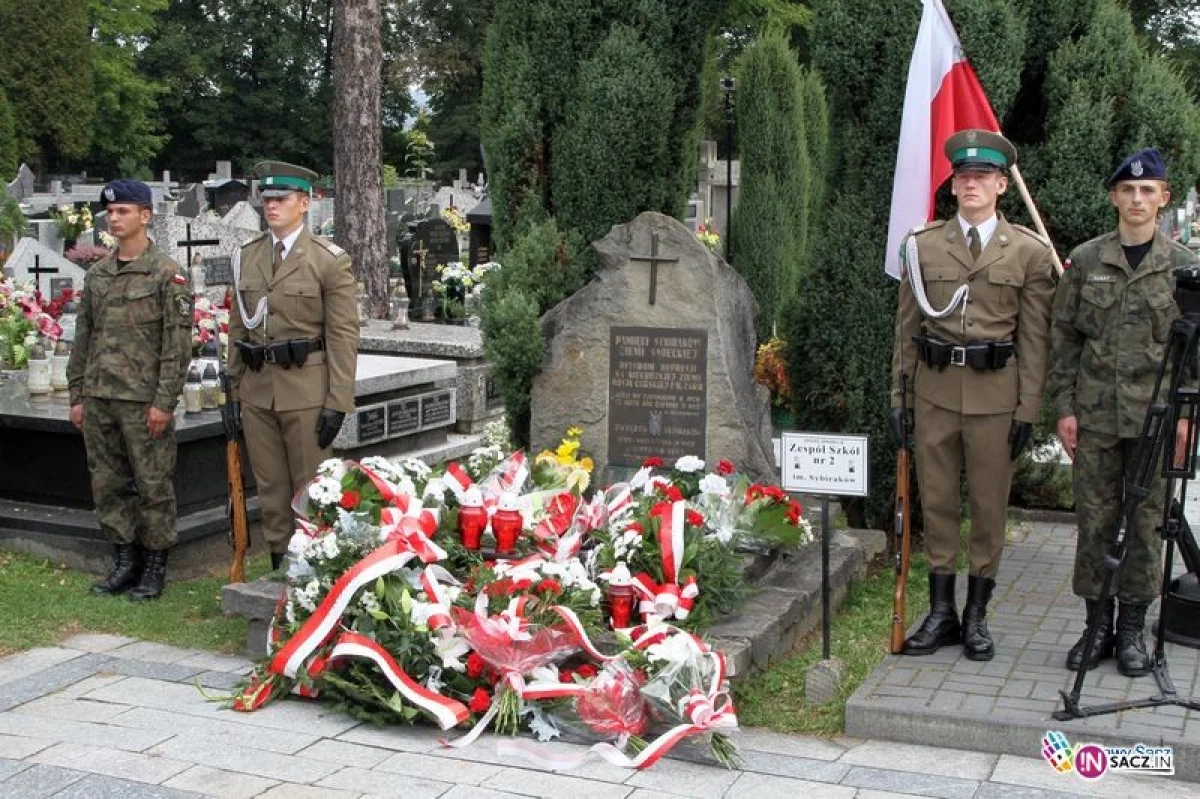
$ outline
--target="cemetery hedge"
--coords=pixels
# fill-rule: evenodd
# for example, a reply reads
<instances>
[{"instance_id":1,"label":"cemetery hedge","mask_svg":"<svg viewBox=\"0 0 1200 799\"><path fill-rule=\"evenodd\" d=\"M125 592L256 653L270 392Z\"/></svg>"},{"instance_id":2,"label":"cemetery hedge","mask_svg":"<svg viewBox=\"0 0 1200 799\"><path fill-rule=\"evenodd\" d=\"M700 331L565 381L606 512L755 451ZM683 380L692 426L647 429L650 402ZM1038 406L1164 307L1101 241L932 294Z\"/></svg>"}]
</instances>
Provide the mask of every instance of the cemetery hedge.
<instances>
[{"instance_id":1,"label":"cemetery hedge","mask_svg":"<svg viewBox=\"0 0 1200 799\"><path fill-rule=\"evenodd\" d=\"M542 342L521 342L500 321L519 330L533 330L538 317L589 279L595 262L586 245L647 209L680 217L694 187L701 93L700 80L711 25L726 3L689 0L669 4L603 0L495 0L485 46L481 130L493 206L493 237L503 276L489 287L483 322L484 337L514 434L520 440L527 440L529 392Z\"/></svg>"},{"instance_id":2,"label":"cemetery hedge","mask_svg":"<svg viewBox=\"0 0 1200 799\"><path fill-rule=\"evenodd\" d=\"M889 527L895 449L887 418L896 286L882 271L891 186L905 82L921 7L865 4L851 0L813 0L812 66L829 80L830 140L836 143L827 167L831 194L818 218L811 262L802 273L799 292L784 306L782 328L789 345L789 373L798 428L870 433L874 493L866 503L850 503L851 523ZM948 0L947 7L1005 131L1018 147L1022 169L1060 255L1115 225L1102 182L1122 156L1139 146L1160 145L1169 159L1176 188L1185 191L1200 173L1200 115L1178 73L1138 37L1127 10L1115 0ZM1014 187L1001 207L1013 222L1030 224ZM943 192L939 212L952 213L948 192ZM1051 434L1044 421L1037 434L1044 440ZM1021 469L1036 481L1036 470Z\"/></svg>"},{"instance_id":3,"label":"cemetery hedge","mask_svg":"<svg viewBox=\"0 0 1200 799\"><path fill-rule=\"evenodd\" d=\"M15 178L19 164L18 160L19 156L13 110L7 95L0 86L0 181L10 181Z\"/></svg>"}]
</instances>

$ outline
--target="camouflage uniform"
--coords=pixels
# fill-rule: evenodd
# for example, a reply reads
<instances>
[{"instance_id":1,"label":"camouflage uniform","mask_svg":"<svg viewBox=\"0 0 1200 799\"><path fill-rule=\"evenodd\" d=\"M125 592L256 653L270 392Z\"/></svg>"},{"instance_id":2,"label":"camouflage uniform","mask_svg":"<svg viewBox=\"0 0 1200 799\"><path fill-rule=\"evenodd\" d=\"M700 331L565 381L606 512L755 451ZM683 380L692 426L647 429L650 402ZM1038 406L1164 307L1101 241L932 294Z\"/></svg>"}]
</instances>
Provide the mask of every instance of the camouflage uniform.
<instances>
[{"instance_id":1,"label":"camouflage uniform","mask_svg":"<svg viewBox=\"0 0 1200 799\"><path fill-rule=\"evenodd\" d=\"M1074 483L1078 536L1073 583L1074 594L1086 599L1099 599L1104 573L1103 563L1121 519L1123 476L1140 438L1151 394L1172 324L1179 312L1173 297L1173 270L1194 260L1190 251L1157 232L1150 250L1135 271L1129 266L1116 231L1082 244L1073 251L1055 297L1051 333L1052 355L1046 390L1059 419L1076 416L1079 428L1074 467ZM1127 553L1115 583L1115 595L1123 602L1144 606L1159 595L1161 540L1156 530L1163 514L1164 480L1156 471L1147 499L1142 502L1126 538Z\"/></svg>"},{"instance_id":2,"label":"camouflage uniform","mask_svg":"<svg viewBox=\"0 0 1200 799\"><path fill-rule=\"evenodd\" d=\"M88 270L78 312L75 343L68 366L70 404L84 406L83 430L94 500L101 529L113 544L141 543L150 550L166 550L176 541L176 519L173 481L176 453L173 419L159 439L149 437L146 412L151 405L170 414L176 406L190 359L192 317L192 288L186 273L153 243L138 259L121 267L113 253Z\"/></svg>"}]
</instances>

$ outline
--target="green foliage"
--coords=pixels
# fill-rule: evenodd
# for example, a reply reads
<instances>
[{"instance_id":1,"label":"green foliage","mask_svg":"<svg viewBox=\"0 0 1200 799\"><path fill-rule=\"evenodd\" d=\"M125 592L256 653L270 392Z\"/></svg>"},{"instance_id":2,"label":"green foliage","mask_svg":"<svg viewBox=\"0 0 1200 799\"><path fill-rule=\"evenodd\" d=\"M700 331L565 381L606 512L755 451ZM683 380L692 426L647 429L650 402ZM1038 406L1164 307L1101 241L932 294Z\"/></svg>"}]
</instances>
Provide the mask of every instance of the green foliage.
<instances>
[{"instance_id":1,"label":"green foliage","mask_svg":"<svg viewBox=\"0 0 1200 799\"><path fill-rule=\"evenodd\" d=\"M552 145L559 167L551 173L551 193L559 224L589 241L601 238L616 223L629 220L644 209L664 209L674 206L674 176L664 169L672 143L668 138L674 86L658 68L654 51L631 28L616 26L591 58L581 65L575 100L567 110L565 121Z\"/></svg>"},{"instance_id":2,"label":"green foliage","mask_svg":"<svg viewBox=\"0 0 1200 799\"><path fill-rule=\"evenodd\" d=\"M382 168L382 185L384 189L400 187L400 177L397 169L393 166L389 164L384 164Z\"/></svg>"},{"instance_id":3,"label":"green foliage","mask_svg":"<svg viewBox=\"0 0 1200 799\"><path fill-rule=\"evenodd\" d=\"M0 30L4 31L4 56L0 63L0 83L14 109L20 159L45 167L57 167L62 161L86 157L91 140L96 105L93 96L93 50L89 45L89 0L63 0L54 4L53 14L40 4L17 0L0 0Z\"/></svg>"},{"instance_id":4,"label":"green foliage","mask_svg":"<svg viewBox=\"0 0 1200 799\"><path fill-rule=\"evenodd\" d=\"M430 138L427 132L429 118L425 111L420 111L412 128L406 134L405 176L418 180L425 180L430 172L429 165L435 151L435 144Z\"/></svg>"},{"instance_id":5,"label":"green foliage","mask_svg":"<svg viewBox=\"0 0 1200 799\"><path fill-rule=\"evenodd\" d=\"M0 197L0 247L9 247L15 244L17 238L24 234L28 226L28 223L17 200L4 192Z\"/></svg>"},{"instance_id":6,"label":"green foliage","mask_svg":"<svg viewBox=\"0 0 1200 799\"><path fill-rule=\"evenodd\" d=\"M741 184L731 226L735 267L746 279L760 306L755 325L760 342L770 337L785 298L794 292L808 239L810 156L802 107L805 99L801 69L782 37L769 35L746 52L741 71L742 77L737 94L737 124L741 134Z\"/></svg>"},{"instance_id":7,"label":"green foliage","mask_svg":"<svg viewBox=\"0 0 1200 799\"><path fill-rule=\"evenodd\" d=\"M18 144L16 135L13 110L3 89L0 87L0 182L9 182L15 178L19 165Z\"/></svg>"}]
</instances>

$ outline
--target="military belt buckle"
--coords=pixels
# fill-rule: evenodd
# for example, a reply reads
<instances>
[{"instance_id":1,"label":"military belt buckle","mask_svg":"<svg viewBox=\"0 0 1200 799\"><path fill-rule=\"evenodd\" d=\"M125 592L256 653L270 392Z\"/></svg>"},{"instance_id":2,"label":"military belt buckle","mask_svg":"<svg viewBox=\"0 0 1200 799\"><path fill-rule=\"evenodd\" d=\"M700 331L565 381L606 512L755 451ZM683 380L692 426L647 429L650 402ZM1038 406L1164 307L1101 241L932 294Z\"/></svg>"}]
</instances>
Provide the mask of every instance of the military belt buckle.
<instances>
[{"instance_id":1,"label":"military belt buckle","mask_svg":"<svg viewBox=\"0 0 1200 799\"><path fill-rule=\"evenodd\" d=\"M263 359L265 363L274 364L279 365L275 353L275 348L270 345L266 345L263 347L264 355Z\"/></svg>"},{"instance_id":2,"label":"military belt buckle","mask_svg":"<svg viewBox=\"0 0 1200 799\"><path fill-rule=\"evenodd\" d=\"M963 346L955 346L951 348L950 355L950 365L960 367L964 367L966 364L966 359L967 349Z\"/></svg>"}]
</instances>

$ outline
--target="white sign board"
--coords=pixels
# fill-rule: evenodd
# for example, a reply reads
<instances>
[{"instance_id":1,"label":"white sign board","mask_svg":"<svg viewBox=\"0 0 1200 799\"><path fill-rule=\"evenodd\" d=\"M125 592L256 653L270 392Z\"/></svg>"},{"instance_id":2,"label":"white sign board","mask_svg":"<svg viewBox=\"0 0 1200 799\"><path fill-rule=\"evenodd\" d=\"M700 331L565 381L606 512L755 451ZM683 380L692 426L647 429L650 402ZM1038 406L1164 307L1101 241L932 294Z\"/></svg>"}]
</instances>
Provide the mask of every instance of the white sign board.
<instances>
[{"instance_id":1,"label":"white sign board","mask_svg":"<svg viewBox=\"0 0 1200 799\"><path fill-rule=\"evenodd\" d=\"M781 484L785 491L822 495L857 496L866 497L869 492L869 454L868 437L864 435L844 435L782 432L780 450Z\"/></svg>"}]
</instances>

